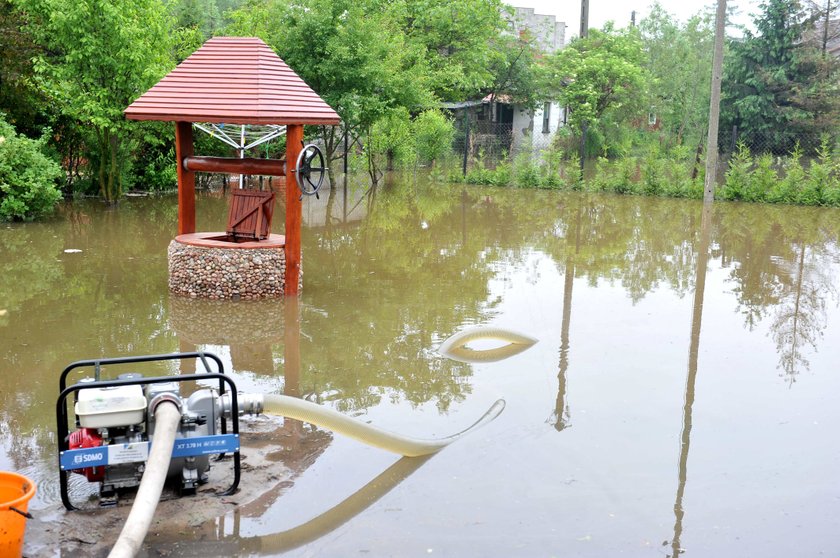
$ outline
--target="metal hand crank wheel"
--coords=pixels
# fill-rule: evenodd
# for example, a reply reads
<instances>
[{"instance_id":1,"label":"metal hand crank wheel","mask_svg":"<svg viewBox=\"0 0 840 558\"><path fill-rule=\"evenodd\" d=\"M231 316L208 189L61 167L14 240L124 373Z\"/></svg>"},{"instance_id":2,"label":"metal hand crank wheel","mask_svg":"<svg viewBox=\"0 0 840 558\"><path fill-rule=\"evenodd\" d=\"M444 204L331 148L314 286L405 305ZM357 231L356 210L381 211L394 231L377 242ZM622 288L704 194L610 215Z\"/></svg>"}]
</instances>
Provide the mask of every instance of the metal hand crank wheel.
<instances>
[{"instance_id":1,"label":"metal hand crank wheel","mask_svg":"<svg viewBox=\"0 0 840 558\"><path fill-rule=\"evenodd\" d=\"M327 169L325 166L323 154L319 148L313 144L307 144L301 151L297 159L295 174L295 179L300 191L304 195L315 195L318 199L318 191L323 184ZM313 165L317 160L317 164Z\"/></svg>"}]
</instances>

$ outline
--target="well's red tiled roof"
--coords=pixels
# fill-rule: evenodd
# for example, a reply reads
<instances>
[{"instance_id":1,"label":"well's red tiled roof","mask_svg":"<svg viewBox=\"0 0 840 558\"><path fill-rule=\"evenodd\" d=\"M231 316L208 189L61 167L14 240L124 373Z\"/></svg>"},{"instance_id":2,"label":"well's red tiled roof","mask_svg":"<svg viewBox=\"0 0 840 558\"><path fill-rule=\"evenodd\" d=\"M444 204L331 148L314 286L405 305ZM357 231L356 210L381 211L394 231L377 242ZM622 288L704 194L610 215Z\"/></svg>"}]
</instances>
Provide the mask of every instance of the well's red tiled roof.
<instances>
[{"instance_id":1,"label":"well's red tiled roof","mask_svg":"<svg viewBox=\"0 0 840 558\"><path fill-rule=\"evenodd\" d=\"M234 124L340 124L340 119L337 113L326 103L259 38L217 37L210 40L123 111L127 119L144 120L229 123Z\"/></svg>"}]
</instances>

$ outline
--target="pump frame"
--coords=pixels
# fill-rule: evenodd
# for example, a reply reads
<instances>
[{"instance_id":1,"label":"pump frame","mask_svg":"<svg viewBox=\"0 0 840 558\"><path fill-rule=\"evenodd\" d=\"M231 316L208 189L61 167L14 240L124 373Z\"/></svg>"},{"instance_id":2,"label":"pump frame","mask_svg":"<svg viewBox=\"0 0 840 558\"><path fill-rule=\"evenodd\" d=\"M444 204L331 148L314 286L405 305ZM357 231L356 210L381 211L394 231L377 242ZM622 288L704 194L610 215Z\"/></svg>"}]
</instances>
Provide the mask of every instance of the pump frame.
<instances>
[{"instance_id":1,"label":"pump frame","mask_svg":"<svg viewBox=\"0 0 840 558\"><path fill-rule=\"evenodd\" d=\"M201 352L163 354L85 360L72 363L65 368L61 374L59 382L60 393L56 405L56 414L60 491L61 500L67 510L77 510L70 500L68 492L68 471L61 468L61 455L69 449L69 417L67 402L67 397L83 389L178 382L219 379L219 394L225 394L225 384L230 388L232 435L239 436L239 421L237 389L232 379L225 375L223 364L219 357L211 353ZM201 360L206 372L201 373L173 376L158 376L121 380L100 380L101 366L188 359L192 358ZM94 367L95 375L95 382L79 383L67 386L67 377L74 369ZM233 452L234 462L234 479L229 488L219 495L223 496L230 495L236 492L241 478L241 455L238 449ZM227 418L221 417L221 433L227 435ZM218 372L212 372L207 359L213 360L218 368ZM225 453L220 453L219 458L223 457Z\"/></svg>"}]
</instances>

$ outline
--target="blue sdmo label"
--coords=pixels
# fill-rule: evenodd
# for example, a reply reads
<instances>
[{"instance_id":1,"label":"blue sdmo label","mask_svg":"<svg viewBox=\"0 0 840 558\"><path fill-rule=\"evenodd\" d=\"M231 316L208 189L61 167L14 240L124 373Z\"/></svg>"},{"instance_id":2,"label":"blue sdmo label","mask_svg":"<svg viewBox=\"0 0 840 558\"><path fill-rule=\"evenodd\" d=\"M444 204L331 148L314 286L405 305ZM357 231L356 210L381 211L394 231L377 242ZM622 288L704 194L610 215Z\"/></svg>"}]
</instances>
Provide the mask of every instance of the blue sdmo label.
<instances>
[{"instance_id":1,"label":"blue sdmo label","mask_svg":"<svg viewBox=\"0 0 840 558\"><path fill-rule=\"evenodd\" d=\"M150 447L149 441L128 444L118 444L88 448L69 450L60 453L60 470L70 470L134 462L147 461ZM235 452L240 450L239 436L235 434L218 435L176 439L173 446L172 458Z\"/></svg>"},{"instance_id":2,"label":"blue sdmo label","mask_svg":"<svg viewBox=\"0 0 840 558\"><path fill-rule=\"evenodd\" d=\"M62 470L69 470L82 468L103 466L108 464L108 450L107 446L102 446L98 447L64 451L60 453L60 466Z\"/></svg>"}]
</instances>

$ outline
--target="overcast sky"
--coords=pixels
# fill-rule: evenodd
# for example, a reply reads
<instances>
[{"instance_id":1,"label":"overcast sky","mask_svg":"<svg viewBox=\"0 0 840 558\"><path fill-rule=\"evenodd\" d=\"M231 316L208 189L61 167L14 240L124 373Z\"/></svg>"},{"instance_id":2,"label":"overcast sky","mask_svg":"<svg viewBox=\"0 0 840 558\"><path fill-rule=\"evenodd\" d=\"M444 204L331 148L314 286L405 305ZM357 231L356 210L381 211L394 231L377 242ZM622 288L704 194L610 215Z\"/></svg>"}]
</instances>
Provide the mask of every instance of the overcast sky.
<instances>
[{"instance_id":1,"label":"overcast sky","mask_svg":"<svg viewBox=\"0 0 840 558\"><path fill-rule=\"evenodd\" d=\"M589 0L589 28L600 28L607 20L612 20L622 27L629 23L632 11L636 10L636 20L638 21L648 13L652 0ZM510 5L518 7L533 7L537 13L556 16L559 21L564 21L567 26L566 43L573 36L577 36L580 26L580 0L506 0ZM660 0L660 4L669 12L684 21L693 15L703 11L707 6L713 9L717 1L701 0ZM753 20L748 14L757 12L758 0L727 0L727 7L735 7L739 13L734 19L737 23L746 24Z\"/></svg>"}]
</instances>

